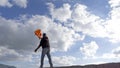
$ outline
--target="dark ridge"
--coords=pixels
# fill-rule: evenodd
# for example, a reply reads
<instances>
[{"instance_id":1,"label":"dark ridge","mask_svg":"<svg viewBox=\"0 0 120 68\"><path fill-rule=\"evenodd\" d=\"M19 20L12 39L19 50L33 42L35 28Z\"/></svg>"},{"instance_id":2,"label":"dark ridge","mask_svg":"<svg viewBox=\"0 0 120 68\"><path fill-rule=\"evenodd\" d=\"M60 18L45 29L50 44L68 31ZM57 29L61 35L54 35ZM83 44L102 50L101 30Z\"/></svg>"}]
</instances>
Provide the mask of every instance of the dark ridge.
<instances>
[{"instance_id":1,"label":"dark ridge","mask_svg":"<svg viewBox=\"0 0 120 68\"><path fill-rule=\"evenodd\" d=\"M17 68L15 66L11 66L2 64L0 64L0 68Z\"/></svg>"},{"instance_id":2,"label":"dark ridge","mask_svg":"<svg viewBox=\"0 0 120 68\"><path fill-rule=\"evenodd\" d=\"M107 64L102 64L96 65L94 64L82 66L77 66L79 65L75 66L69 66L57 67L53 67L56 68L120 68L120 63L105 63ZM47 68L49 68L48 66Z\"/></svg>"}]
</instances>

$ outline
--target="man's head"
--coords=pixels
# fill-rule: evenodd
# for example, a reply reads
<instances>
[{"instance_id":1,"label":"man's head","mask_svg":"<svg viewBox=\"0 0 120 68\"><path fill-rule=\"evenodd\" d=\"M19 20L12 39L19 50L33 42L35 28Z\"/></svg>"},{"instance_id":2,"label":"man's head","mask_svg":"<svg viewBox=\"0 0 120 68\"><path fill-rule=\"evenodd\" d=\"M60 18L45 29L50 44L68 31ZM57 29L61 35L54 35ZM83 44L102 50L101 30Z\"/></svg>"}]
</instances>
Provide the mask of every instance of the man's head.
<instances>
[{"instance_id":1,"label":"man's head","mask_svg":"<svg viewBox=\"0 0 120 68\"><path fill-rule=\"evenodd\" d=\"M46 33L43 33L43 37L46 37Z\"/></svg>"}]
</instances>

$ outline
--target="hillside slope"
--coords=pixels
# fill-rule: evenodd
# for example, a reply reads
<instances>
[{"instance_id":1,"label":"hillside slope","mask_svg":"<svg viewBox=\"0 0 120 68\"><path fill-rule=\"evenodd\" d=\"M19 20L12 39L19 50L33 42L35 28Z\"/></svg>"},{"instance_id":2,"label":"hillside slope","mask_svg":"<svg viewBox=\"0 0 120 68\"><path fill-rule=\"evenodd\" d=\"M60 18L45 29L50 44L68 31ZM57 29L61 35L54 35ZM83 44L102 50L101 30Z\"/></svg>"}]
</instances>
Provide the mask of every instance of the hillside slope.
<instances>
[{"instance_id":1,"label":"hillside slope","mask_svg":"<svg viewBox=\"0 0 120 68\"><path fill-rule=\"evenodd\" d=\"M54 67L57 68L120 68L120 63L109 63L105 64L95 65L91 65L79 66L72 66L60 67Z\"/></svg>"},{"instance_id":2,"label":"hillside slope","mask_svg":"<svg viewBox=\"0 0 120 68\"><path fill-rule=\"evenodd\" d=\"M1 64L0 63L0 68L15 68L17 67L7 65Z\"/></svg>"}]
</instances>

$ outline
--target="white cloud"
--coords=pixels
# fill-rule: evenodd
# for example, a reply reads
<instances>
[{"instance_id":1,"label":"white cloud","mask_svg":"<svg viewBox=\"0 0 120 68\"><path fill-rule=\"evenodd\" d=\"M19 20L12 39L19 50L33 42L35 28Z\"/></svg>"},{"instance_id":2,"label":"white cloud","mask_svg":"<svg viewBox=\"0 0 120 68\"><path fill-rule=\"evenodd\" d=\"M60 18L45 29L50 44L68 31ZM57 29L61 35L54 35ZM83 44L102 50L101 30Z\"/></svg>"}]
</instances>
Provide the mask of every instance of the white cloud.
<instances>
[{"instance_id":1,"label":"white cloud","mask_svg":"<svg viewBox=\"0 0 120 68\"><path fill-rule=\"evenodd\" d=\"M103 54L100 58L107 59L119 59L120 57L120 47L119 47L115 49L114 49L109 53L107 53Z\"/></svg>"},{"instance_id":2,"label":"white cloud","mask_svg":"<svg viewBox=\"0 0 120 68\"><path fill-rule=\"evenodd\" d=\"M43 30L42 31L47 33L49 37L51 46L53 48L56 50L65 51L69 50L67 49L69 48L73 45L75 41L79 40L83 40L83 36L79 35L80 34L75 33L75 31L66 27L65 27L60 24L58 24L52 21L51 19L44 16L35 16L29 20L27 21L30 23L32 24L30 25L37 27L35 28L39 28Z\"/></svg>"},{"instance_id":3,"label":"white cloud","mask_svg":"<svg viewBox=\"0 0 120 68\"><path fill-rule=\"evenodd\" d=\"M120 7L120 0L109 0L109 3L111 7Z\"/></svg>"},{"instance_id":4,"label":"white cloud","mask_svg":"<svg viewBox=\"0 0 120 68\"><path fill-rule=\"evenodd\" d=\"M65 10L65 8L64 7L56 8L55 7L53 4L49 3L49 7L51 12L51 15L58 20L62 20L63 19L57 17L61 17L64 18L67 22L68 23L64 23L65 26L67 27L71 27L75 30L74 31L80 32L86 35L97 38L108 38L110 42L120 42L120 26L119 28L120 24L120 18L119 20L120 14L119 15L120 9L120 0L110 0L109 3L111 7L111 11L109 13L109 17L105 19L101 19L100 17L95 15L96 14L92 14L89 10L88 12L88 7L84 5L80 4L78 4L74 5L73 9L70 5L71 9L72 10ZM61 13L60 14L61 9L63 12L63 10L69 13L65 16L62 17L62 15L66 15ZM68 16L70 18L66 18L65 19L64 17ZM71 20L69 22L67 19Z\"/></svg>"},{"instance_id":5,"label":"white cloud","mask_svg":"<svg viewBox=\"0 0 120 68\"><path fill-rule=\"evenodd\" d=\"M9 55L9 58L6 60L11 59L12 59L12 60L18 57L18 56L22 56L18 54L15 50L9 49L5 47L0 47L0 57L2 57ZM0 59L3 60L1 58ZM11 58L11 56L12 56L12 57Z\"/></svg>"},{"instance_id":6,"label":"white cloud","mask_svg":"<svg viewBox=\"0 0 120 68\"><path fill-rule=\"evenodd\" d=\"M95 15L91 13L89 13L91 12L87 10L87 6L80 4L78 4L74 5L73 9L69 4L65 4L63 6L64 7L56 8L55 7L52 3L48 3L51 14L51 17L52 15L53 19L56 19L62 22L62 21L66 21L68 22L63 24L67 27L69 27L73 28L74 31L81 32L86 35L88 35L94 37L98 37L103 38L108 37L108 34L105 29L104 20L100 18L101 17ZM69 9L69 10L65 10L68 8L65 8L68 7ZM70 6L72 9L70 10ZM65 11L64 12L64 13L61 12ZM64 14L65 13L67 14ZM67 7L64 6L67 5L65 6Z\"/></svg>"},{"instance_id":7,"label":"white cloud","mask_svg":"<svg viewBox=\"0 0 120 68\"><path fill-rule=\"evenodd\" d=\"M120 10L120 3L119 5L120 1L120 0L110 0L109 2L112 10L111 10L109 14L110 17L107 21L106 19L106 23L105 28L108 34L109 34L108 37L109 39L110 37L110 41L113 42L120 42L120 30L119 32L120 28L119 25L120 27L120 25L119 21L120 22L119 16L120 18L120 12L119 14Z\"/></svg>"},{"instance_id":8,"label":"white cloud","mask_svg":"<svg viewBox=\"0 0 120 68\"><path fill-rule=\"evenodd\" d=\"M103 38L108 38L110 41L115 42L120 42L120 23L119 25L120 19L120 7L119 0L110 0L110 2L109 2L112 9L111 10L109 14L109 18L108 18L105 20L101 19L100 17L90 13L91 12L87 10L87 6L79 4L74 5L74 8L70 9L72 7L68 4L64 4L62 7L58 8L54 8L56 7L51 3L47 4L49 5L50 13L53 19L49 18L46 16L36 15L29 18L28 18L25 16L19 18L21 19L17 20L12 20L10 19L8 20L2 17L0 17L0 46L7 46L9 50L10 49L13 49L16 53L20 53L21 52L25 54L32 52L35 48L39 42L37 38L35 37L33 33L35 29L39 28L42 29L43 32L46 32L49 37L52 50L67 51L76 41L80 40L84 40L85 35L98 38L98 37ZM90 42L92 43L84 43L82 47L80 49L82 53L83 54L87 57L94 57L98 48L99 48L95 41ZM1 0L0 5L0 6L4 6L11 7L14 5L16 5L25 8L27 7L27 0L11 0L15 3L14 4L10 2L7 0ZM116 51L116 50L109 54L104 54L103 57L106 57L112 55L111 57L115 57L116 56L115 53L119 53L119 50ZM53 20L57 20L61 22L67 22L64 27L63 25L58 22L54 22ZM79 33L85 34L83 36L75 32L81 32ZM72 28L68 28L68 26L70 27ZM28 53L25 53L26 52ZM119 57L119 54L118 55Z\"/></svg>"},{"instance_id":9,"label":"white cloud","mask_svg":"<svg viewBox=\"0 0 120 68\"><path fill-rule=\"evenodd\" d=\"M110 53L105 53L107 54L104 54L100 57L97 58L108 59L112 59L116 58L114 54Z\"/></svg>"},{"instance_id":10,"label":"white cloud","mask_svg":"<svg viewBox=\"0 0 120 68\"><path fill-rule=\"evenodd\" d=\"M120 42L120 35L119 37L120 34L120 30L119 32L120 28L119 25L120 27L120 23L117 23L120 21L114 20L109 20L108 22L107 20L106 30L109 35L108 34L108 38L109 38L111 42Z\"/></svg>"},{"instance_id":11,"label":"white cloud","mask_svg":"<svg viewBox=\"0 0 120 68\"><path fill-rule=\"evenodd\" d=\"M118 48L113 49L109 52L107 53L103 53L103 54L98 56L96 55L95 54L94 59L111 59L111 60L115 59L113 60L118 59L120 58L120 47L116 47Z\"/></svg>"},{"instance_id":12,"label":"white cloud","mask_svg":"<svg viewBox=\"0 0 120 68\"><path fill-rule=\"evenodd\" d=\"M103 38L107 36L106 30L104 30L104 25L103 24L104 20L100 19L100 17L90 13L87 9L87 6L80 4L76 4L74 7L72 14L72 19L70 20L74 21L72 23L74 24L70 27L73 27L74 30L78 32L81 32L87 35L94 37L99 37Z\"/></svg>"},{"instance_id":13,"label":"white cloud","mask_svg":"<svg viewBox=\"0 0 120 68\"><path fill-rule=\"evenodd\" d=\"M27 0L13 0L13 1L17 6L25 8L27 7Z\"/></svg>"},{"instance_id":14,"label":"white cloud","mask_svg":"<svg viewBox=\"0 0 120 68\"><path fill-rule=\"evenodd\" d=\"M17 52L13 49L10 49L6 47L0 46L0 60L3 61L24 61L22 60L26 61L30 61L31 60L31 56L30 55L28 56L29 55L24 55Z\"/></svg>"},{"instance_id":15,"label":"white cloud","mask_svg":"<svg viewBox=\"0 0 120 68\"><path fill-rule=\"evenodd\" d=\"M66 27L65 27L60 24L58 24L54 22L49 18L45 16L36 15L29 18L28 19L25 15L21 16L19 20L14 20L10 19L8 20L2 17L0 17L0 46L6 46L11 49L12 49L21 54L22 52L22 55L31 55L31 54L37 46L39 44L39 40L37 38L34 34L34 30L39 28L43 31L41 32L46 32L50 40L51 47L52 49L50 50L59 51L67 51L75 42L79 40L83 40L84 38L84 36L82 36L77 33L75 33L75 31Z\"/></svg>"},{"instance_id":16,"label":"white cloud","mask_svg":"<svg viewBox=\"0 0 120 68\"><path fill-rule=\"evenodd\" d=\"M70 21L70 23L65 24L68 25L68 26L73 28L75 31L80 32L86 35L97 38L107 38L110 40L108 41L115 42L120 42L120 30L119 32L120 28L120 22L119 24L120 20L119 18L120 16L120 12L119 14L120 10L120 4L117 3L120 3L120 1L119 0L115 0L114 2L114 0L110 0L109 3L111 7L111 11L109 13L109 17L105 19L101 19L100 17L95 15L96 14L92 14L90 11L86 10L88 9L87 6L80 4L73 5L75 6L71 9L72 13ZM115 6L112 6L113 5Z\"/></svg>"},{"instance_id":17,"label":"white cloud","mask_svg":"<svg viewBox=\"0 0 120 68\"><path fill-rule=\"evenodd\" d=\"M48 3L50 11L50 13L53 19L58 20L62 22L66 22L71 16L71 12L70 7L72 7L68 4L63 4L63 6L59 8L55 8L55 7L52 3Z\"/></svg>"},{"instance_id":18,"label":"white cloud","mask_svg":"<svg viewBox=\"0 0 120 68\"><path fill-rule=\"evenodd\" d=\"M3 46L8 46L10 48L18 50L33 50L30 48L33 48L34 42L37 40L33 40L34 36L33 38L34 35L32 34L33 32L31 31L33 31L30 26L26 24L24 25L21 21L21 24L19 20L19 22L16 20L7 20L4 18L0 17L0 22L1 20L0 25L0 32L1 30L0 37L0 45Z\"/></svg>"},{"instance_id":19,"label":"white cloud","mask_svg":"<svg viewBox=\"0 0 120 68\"><path fill-rule=\"evenodd\" d=\"M74 24L72 26L76 31L81 32L85 34L93 37L107 38L110 40L108 41L115 42L120 42L120 38L119 34L120 36L120 30L119 32L120 28L120 23L118 22L120 22L119 18L120 16L119 11L120 13L120 0L110 0L109 3L111 7L111 11L109 13L109 18L107 19L102 20L102 19L95 15L90 13L91 12L87 11L87 6L78 4L76 5L72 13L73 14L72 17ZM79 12L80 11L82 12Z\"/></svg>"},{"instance_id":20,"label":"white cloud","mask_svg":"<svg viewBox=\"0 0 120 68\"><path fill-rule=\"evenodd\" d=\"M0 0L0 6L5 7L13 7L11 6L16 5L20 7L25 8L27 7L27 0L10 0L12 1L8 0Z\"/></svg>"},{"instance_id":21,"label":"white cloud","mask_svg":"<svg viewBox=\"0 0 120 68\"><path fill-rule=\"evenodd\" d=\"M50 26L48 31L50 36L51 42L51 46L54 46L55 47L55 51L56 50L65 51L63 50L67 51L67 49L71 47L71 45L73 45L75 41L79 40L83 40L83 36L80 35L76 33L72 30L70 30L70 29L63 26L59 24L60 25L55 24L51 24L51 26ZM54 38L53 36L54 34ZM54 28L54 29L53 30L53 28ZM57 46L59 47L56 47ZM62 50L61 50L61 49L62 49Z\"/></svg>"},{"instance_id":22,"label":"white cloud","mask_svg":"<svg viewBox=\"0 0 120 68\"><path fill-rule=\"evenodd\" d=\"M79 22L85 24L89 23L88 20L84 20L89 18L86 18L90 15L89 14L86 10L87 8L87 6L79 4L78 4L74 5L74 6L72 14L72 19L77 22ZM95 19L93 18L92 18L90 19ZM86 23L86 21L87 21L87 22Z\"/></svg>"},{"instance_id":23,"label":"white cloud","mask_svg":"<svg viewBox=\"0 0 120 68\"><path fill-rule=\"evenodd\" d=\"M120 47L117 48L112 50L112 52L116 57L120 57Z\"/></svg>"},{"instance_id":24,"label":"white cloud","mask_svg":"<svg viewBox=\"0 0 120 68\"><path fill-rule=\"evenodd\" d=\"M0 0L0 6L5 7L12 7L12 4L7 0Z\"/></svg>"},{"instance_id":25,"label":"white cloud","mask_svg":"<svg viewBox=\"0 0 120 68\"><path fill-rule=\"evenodd\" d=\"M83 47L80 47L80 49L81 53L86 57L84 58L90 57L94 57L99 47L96 42L92 41L89 43L83 43Z\"/></svg>"},{"instance_id":26,"label":"white cloud","mask_svg":"<svg viewBox=\"0 0 120 68\"><path fill-rule=\"evenodd\" d=\"M62 66L60 65L65 66L74 65L74 62L77 61L77 58L76 58L72 56L63 56L59 57L55 56L53 58L53 62L55 66Z\"/></svg>"}]
</instances>

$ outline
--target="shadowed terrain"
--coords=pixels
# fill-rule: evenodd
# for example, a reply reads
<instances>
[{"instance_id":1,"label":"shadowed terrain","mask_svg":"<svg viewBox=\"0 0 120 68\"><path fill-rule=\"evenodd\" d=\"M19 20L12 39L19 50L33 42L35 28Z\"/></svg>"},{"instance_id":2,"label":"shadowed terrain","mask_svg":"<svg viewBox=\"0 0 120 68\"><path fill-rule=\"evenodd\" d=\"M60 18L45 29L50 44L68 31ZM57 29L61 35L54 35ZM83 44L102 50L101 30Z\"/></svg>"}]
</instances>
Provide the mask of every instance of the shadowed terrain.
<instances>
[{"instance_id":1,"label":"shadowed terrain","mask_svg":"<svg viewBox=\"0 0 120 68\"><path fill-rule=\"evenodd\" d=\"M17 67L7 65L1 64L0 63L0 68L15 68Z\"/></svg>"},{"instance_id":2,"label":"shadowed terrain","mask_svg":"<svg viewBox=\"0 0 120 68\"><path fill-rule=\"evenodd\" d=\"M120 63L108 63L104 64L95 65L91 65L79 66L71 66L59 67L53 67L56 68L120 68Z\"/></svg>"},{"instance_id":3,"label":"shadowed terrain","mask_svg":"<svg viewBox=\"0 0 120 68\"><path fill-rule=\"evenodd\" d=\"M120 63L108 63L104 64L95 65L91 65L79 66L70 66L58 67L53 67L56 68L120 68ZM2 64L0 64L0 68L16 68L16 67ZM48 68L50 67L45 67Z\"/></svg>"}]
</instances>

